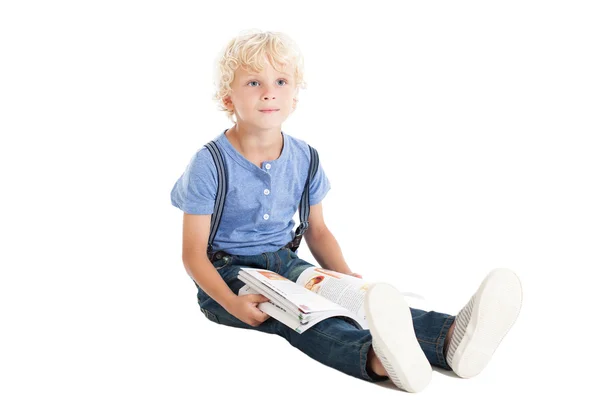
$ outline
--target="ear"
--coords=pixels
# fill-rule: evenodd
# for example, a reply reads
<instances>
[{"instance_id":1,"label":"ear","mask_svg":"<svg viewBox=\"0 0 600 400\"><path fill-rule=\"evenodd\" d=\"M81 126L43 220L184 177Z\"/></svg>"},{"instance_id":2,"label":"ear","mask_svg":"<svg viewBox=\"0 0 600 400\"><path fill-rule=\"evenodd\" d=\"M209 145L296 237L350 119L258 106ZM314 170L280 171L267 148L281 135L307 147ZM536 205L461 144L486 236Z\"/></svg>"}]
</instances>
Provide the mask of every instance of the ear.
<instances>
[{"instance_id":1,"label":"ear","mask_svg":"<svg viewBox=\"0 0 600 400\"><path fill-rule=\"evenodd\" d=\"M230 96L227 96L222 99L223 104L228 110L232 110L234 109L232 101Z\"/></svg>"}]
</instances>

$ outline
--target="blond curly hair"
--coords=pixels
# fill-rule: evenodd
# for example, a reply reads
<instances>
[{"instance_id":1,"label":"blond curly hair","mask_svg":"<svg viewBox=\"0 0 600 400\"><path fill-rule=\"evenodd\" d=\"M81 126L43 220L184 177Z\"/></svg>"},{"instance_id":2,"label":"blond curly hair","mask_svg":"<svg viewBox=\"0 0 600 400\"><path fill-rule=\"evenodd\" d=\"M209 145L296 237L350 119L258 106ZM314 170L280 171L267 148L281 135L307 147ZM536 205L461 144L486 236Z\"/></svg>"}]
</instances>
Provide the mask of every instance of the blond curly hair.
<instances>
[{"instance_id":1,"label":"blond curly hair","mask_svg":"<svg viewBox=\"0 0 600 400\"><path fill-rule=\"evenodd\" d=\"M239 67L252 72L261 72L265 66L263 60L266 58L275 70L282 72L288 64L294 66L294 80L297 88L305 89L307 85L304 79L304 62L303 57L297 45L290 37L283 33L257 30L249 30L240 34L229 42L219 56L216 63L215 78L216 92L212 98L218 103L219 111L225 111L229 120L234 123L234 111L225 107L224 99L231 94L231 84L234 79L235 72Z\"/></svg>"}]
</instances>

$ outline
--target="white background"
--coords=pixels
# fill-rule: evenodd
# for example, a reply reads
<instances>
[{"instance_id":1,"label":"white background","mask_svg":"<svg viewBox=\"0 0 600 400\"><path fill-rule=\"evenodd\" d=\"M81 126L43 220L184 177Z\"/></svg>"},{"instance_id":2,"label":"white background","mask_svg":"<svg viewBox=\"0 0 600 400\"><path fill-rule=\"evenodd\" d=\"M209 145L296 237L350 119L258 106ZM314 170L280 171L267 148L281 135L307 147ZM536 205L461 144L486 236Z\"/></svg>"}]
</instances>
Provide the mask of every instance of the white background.
<instances>
[{"instance_id":1,"label":"white background","mask_svg":"<svg viewBox=\"0 0 600 400\"><path fill-rule=\"evenodd\" d=\"M0 169L2 188L0 215L0 399L50 398L73 399L195 399L218 395L264 398L408 396L388 387L358 380L314 361L278 337L211 324L199 311L194 288L181 263L181 211L170 205L170 190L196 150L231 125L212 100L214 60L227 41L243 30L253 28L285 32L299 44L305 58L308 89L301 92L298 109L283 126L284 132L303 139L318 149L333 188L324 202L326 222L340 243L350 267L369 280L383 280L426 297L435 310L454 314L466 303L488 271L497 267L510 267L521 277L525 297L520 317L486 369L474 379L464 380L436 371L421 398L456 396L465 399L575 393L593 385L592 367L598 359L597 269L600 265L599 122L600 99L599 14L592 2L567 1L437 2L248 2L152 1L44 2L6 1L0 7ZM305 243L299 255L313 262Z\"/></svg>"}]
</instances>

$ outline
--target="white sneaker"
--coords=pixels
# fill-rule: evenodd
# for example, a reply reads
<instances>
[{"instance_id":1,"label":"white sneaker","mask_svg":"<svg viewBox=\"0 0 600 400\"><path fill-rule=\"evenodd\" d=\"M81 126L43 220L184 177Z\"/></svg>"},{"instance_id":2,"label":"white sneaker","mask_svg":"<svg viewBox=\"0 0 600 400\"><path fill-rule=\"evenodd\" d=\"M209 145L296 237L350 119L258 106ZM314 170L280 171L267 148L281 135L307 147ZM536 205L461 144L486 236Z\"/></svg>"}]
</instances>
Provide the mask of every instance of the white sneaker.
<instances>
[{"instance_id":1,"label":"white sneaker","mask_svg":"<svg viewBox=\"0 0 600 400\"><path fill-rule=\"evenodd\" d=\"M522 289L520 281L516 274L508 269L502 268L492 270L484 280L477 291L472 297L468 303L457 315L453 334L451 338L446 359L453 371L460 377L469 378L478 375L488 363L492 355L519 315L522 302Z\"/></svg>"},{"instance_id":2,"label":"white sneaker","mask_svg":"<svg viewBox=\"0 0 600 400\"><path fill-rule=\"evenodd\" d=\"M408 392L418 392L425 388L431 381L432 369L416 338L413 325L411 312L401 293L393 286L386 283L375 283L370 286L365 297L365 310L368 324L373 340L373 348L375 353L379 358L393 383L399 388Z\"/></svg>"}]
</instances>

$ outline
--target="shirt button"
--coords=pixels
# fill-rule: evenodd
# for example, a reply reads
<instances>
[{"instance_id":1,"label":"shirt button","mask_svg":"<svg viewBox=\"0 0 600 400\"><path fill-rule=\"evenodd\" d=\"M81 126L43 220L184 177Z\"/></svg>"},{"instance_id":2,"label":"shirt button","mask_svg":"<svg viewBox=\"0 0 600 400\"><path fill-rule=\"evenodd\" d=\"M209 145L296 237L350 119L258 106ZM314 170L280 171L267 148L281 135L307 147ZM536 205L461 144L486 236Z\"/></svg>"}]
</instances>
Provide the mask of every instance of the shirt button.
<instances>
[{"instance_id":1,"label":"shirt button","mask_svg":"<svg viewBox=\"0 0 600 400\"><path fill-rule=\"evenodd\" d=\"M270 190L269 189L265 189L263 193L266 195L269 195L270 194Z\"/></svg>"},{"instance_id":2,"label":"shirt button","mask_svg":"<svg viewBox=\"0 0 600 400\"><path fill-rule=\"evenodd\" d=\"M271 167L271 164L267 163L265 166L265 167L268 171Z\"/></svg>"},{"instance_id":3,"label":"shirt button","mask_svg":"<svg viewBox=\"0 0 600 400\"><path fill-rule=\"evenodd\" d=\"M263 216L264 220L268 220L269 219L269 215L268 214L264 214Z\"/></svg>"}]
</instances>

